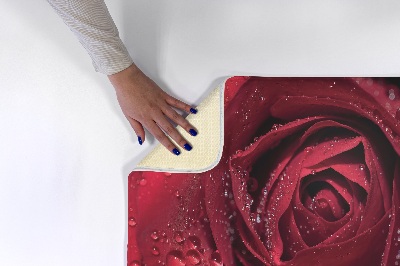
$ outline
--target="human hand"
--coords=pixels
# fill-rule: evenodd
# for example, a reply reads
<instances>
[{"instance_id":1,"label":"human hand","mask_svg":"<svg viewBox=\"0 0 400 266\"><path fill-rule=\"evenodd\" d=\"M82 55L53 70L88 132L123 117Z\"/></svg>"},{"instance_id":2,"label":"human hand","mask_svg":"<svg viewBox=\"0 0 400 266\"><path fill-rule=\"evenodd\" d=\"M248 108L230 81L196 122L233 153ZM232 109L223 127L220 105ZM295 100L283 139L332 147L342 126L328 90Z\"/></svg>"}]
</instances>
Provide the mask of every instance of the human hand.
<instances>
[{"instance_id":1,"label":"human hand","mask_svg":"<svg viewBox=\"0 0 400 266\"><path fill-rule=\"evenodd\" d=\"M189 151L193 148L182 136L170 122L167 117L184 129L193 136L197 136L197 132L192 125L172 108L173 107L184 111L188 113L197 113L197 110L193 108L189 105L167 94L153 81L149 78L133 63L130 67L118 73L107 76L115 89L118 101L123 112L138 137L138 141L141 146L145 139L145 134L144 127L171 152L176 155L180 154L179 150L166 135L167 133L179 146Z\"/></svg>"}]
</instances>

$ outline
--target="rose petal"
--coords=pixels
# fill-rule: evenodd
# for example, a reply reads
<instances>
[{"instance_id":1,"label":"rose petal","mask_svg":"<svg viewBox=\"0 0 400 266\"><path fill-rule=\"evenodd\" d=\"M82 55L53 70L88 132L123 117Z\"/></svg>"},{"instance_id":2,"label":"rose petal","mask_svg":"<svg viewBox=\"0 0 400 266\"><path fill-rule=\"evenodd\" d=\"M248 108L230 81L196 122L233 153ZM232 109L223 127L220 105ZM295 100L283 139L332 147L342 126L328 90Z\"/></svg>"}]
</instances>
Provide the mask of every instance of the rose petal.
<instances>
[{"instance_id":1,"label":"rose petal","mask_svg":"<svg viewBox=\"0 0 400 266\"><path fill-rule=\"evenodd\" d=\"M309 247L303 239L299 230L299 227L295 220L293 210L293 206L287 209L280 219L279 224L279 229L283 243L283 250L280 260L287 261L293 258L296 254L298 252Z\"/></svg>"},{"instance_id":2,"label":"rose petal","mask_svg":"<svg viewBox=\"0 0 400 266\"><path fill-rule=\"evenodd\" d=\"M375 225L368 230L346 241L341 242L340 245L334 244L313 247L299 251L293 259L286 264L287 265L299 266L320 265L341 265L345 266L362 265L380 265L382 255L385 244L386 236L388 232L389 217L389 213L386 213L382 219Z\"/></svg>"},{"instance_id":3,"label":"rose petal","mask_svg":"<svg viewBox=\"0 0 400 266\"><path fill-rule=\"evenodd\" d=\"M201 244L202 251L202 258L208 260L215 248L209 225L203 221L204 207L204 190L200 189L201 178L193 174L172 174L167 177L164 173L150 172L132 172L128 179L129 183L129 205L132 209L132 216L136 221L136 225L128 227L130 240L130 244L128 247L128 262L134 260L141 261L149 265L156 265L159 260L165 262L171 252L186 254L190 247L185 245L189 243L188 236L196 237ZM176 239L178 232L180 235L178 242ZM185 258L177 258L181 261Z\"/></svg>"},{"instance_id":4,"label":"rose petal","mask_svg":"<svg viewBox=\"0 0 400 266\"><path fill-rule=\"evenodd\" d=\"M395 265L396 261L400 265L399 259L400 260L399 250L400 230L400 194L398 190L400 184L399 180L400 176L400 160L397 158L395 169L393 186L392 207L390 214L391 218L389 228L388 237L387 237L385 250L382 257L382 265Z\"/></svg>"},{"instance_id":5,"label":"rose petal","mask_svg":"<svg viewBox=\"0 0 400 266\"><path fill-rule=\"evenodd\" d=\"M384 79L362 78L354 78L350 80L352 80L356 83L358 88L359 87L367 94L371 95L377 103L381 106L385 108L385 113L389 114L393 117L396 117L397 110L400 108L400 100L399 87L395 85L391 84Z\"/></svg>"},{"instance_id":6,"label":"rose petal","mask_svg":"<svg viewBox=\"0 0 400 266\"><path fill-rule=\"evenodd\" d=\"M229 103L236 95L239 90L243 85L250 77L236 76L235 76L226 80L225 84L224 97L224 103L225 109L229 104Z\"/></svg>"},{"instance_id":7,"label":"rose petal","mask_svg":"<svg viewBox=\"0 0 400 266\"><path fill-rule=\"evenodd\" d=\"M282 248L283 246L279 230L278 225L279 220L285 211L289 206L291 201L299 179L299 173L305 158L304 154L298 154L289 162L289 166L286 170L287 178L280 180L274 184L269 194L269 201L268 199L265 209L268 211L261 217L266 219L266 226L265 235L268 240L271 241L271 249L275 251L275 259L279 259L282 254Z\"/></svg>"},{"instance_id":8,"label":"rose petal","mask_svg":"<svg viewBox=\"0 0 400 266\"><path fill-rule=\"evenodd\" d=\"M236 227L241 237L241 241L242 243L245 247L248 253L250 253L253 260L253 261L263 263L263 265L268 264L270 260L271 262L273 259L273 255L268 252L265 248L263 244L258 240L260 240L254 233L251 229L243 220L240 220L236 223ZM254 243L254 239L258 239L256 243ZM256 238L253 237L256 236Z\"/></svg>"},{"instance_id":9,"label":"rose petal","mask_svg":"<svg viewBox=\"0 0 400 266\"><path fill-rule=\"evenodd\" d=\"M244 250L242 251L247 253L244 254L237 249L234 250L236 256L239 260L241 264L239 265L248 266L260 266L269 265L262 262L253 257L253 255L246 255L250 252L248 252Z\"/></svg>"},{"instance_id":10,"label":"rose petal","mask_svg":"<svg viewBox=\"0 0 400 266\"><path fill-rule=\"evenodd\" d=\"M311 168L316 165L321 163L326 160L330 159L340 154L342 154L349 150L353 149L359 145L361 141L361 137L357 137L350 139L351 138L342 139L338 140L338 143L333 143L333 141L327 141L316 145L309 154L305 162L304 167ZM332 124L340 125L341 124L332 122ZM328 164L323 164L326 165Z\"/></svg>"},{"instance_id":11,"label":"rose petal","mask_svg":"<svg viewBox=\"0 0 400 266\"><path fill-rule=\"evenodd\" d=\"M339 201L343 200L340 205L335 206L350 211L352 202L358 198L354 199L353 191L352 190L346 179L333 171L328 170L318 174L315 176L309 176L307 180L302 180L301 188L294 198L296 201L295 207L308 206L299 202L300 196L309 195L309 193L315 193L313 196L313 205L312 207L313 213L322 218L325 216L317 215L319 211L327 212L327 214L333 216L327 216L327 221L332 222L336 221L343 217L346 213L342 214L341 209L332 210L332 204L339 204ZM328 199L324 208L322 200L318 205L318 199ZM314 189L318 188L318 191L308 191Z\"/></svg>"},{"instance_id":12,"label":"rose petal","mask_svg":"<svg viewBox=\"0 0 400 266\"><path fill-rule=\"evenodd\" d=\"M205 204L214 240L217 247L220 252L224 264L230 265L234 264L233 252L231 244L231 236L229 233L233 228L229 219L232 215L233 210L237 208L231 205L228 199L223 195L225 194L224 190L227 189L231 190L231 188L225 185L230 183L230 177L225 172L223 166L216 166L210 173L206 172L204 173L205 177L204 181L205 193ZM220 161L225 161L226 157L223 155Z\"/></svg>"},{"instance_id":13,"label":"rose petal","mask_svg":"<svg viewBox=\"0 0 400 266\"><path fill-rule=\"evenodd\" d=\"M237 206L242 215L244 220L249 227L252 232L255 239L257 239L257 233L254 231L247 207L245 205L246 200L244 200L250 196L246 192L245 188L243 187L245 183L242 182L242 177L240 177L240 170L235 168L236 162L242 166L246 167L246 161L242 160L248 160L247 155L251 154L251 156L257 157L257 152L256 148L265 149L264 146L267 147L273 143L279 138L279 139L289 135L310 123L314 119L310 119L305 121L301 121L294 123L290 126L285 127L280 134L276 134L276 132L272 132L268 134L263 137L251 148L239 154L232 159L231 162L232 186ZM253 249L259 250L262 243L256 240L254 242L258 247ZM268 253L265 249L262 254L267 257ZM282 165L285 166L284 159ZM319 118L315 118L316 121ZM280 257L280 254L277 256Z\"/></svg>"},{"instance_id":14,"label":"rose petal","mask_svg":"<svg viewBox=\"0 0 400 266\"><path fill-rule=\"evenodd\" d=\"M359 225L360 217L363 207L357 199L361 197L358 193L359 188L354 188L351 184L347 184L343 177L336 176L331 174L332 175L313 176L306 180L306 183L302 184L302 188L306 188L310 184L315 181L328 183L338 191L343 191L344 187L349 193L344 194L353 195L354 199L349 202L349 211L343 218L332 222L327 221L321 217L317 216L305 207L300 200L299 195L303 193L297 188L294 199L293 206L289 211L294 212L297 226L299 226L302 234L309 246L313 246L319 243L326 243L330 241L328 237L340 232L340 228L345 228L349 231L352 230L354 234ZM348 233L339 236L343 239L349 238L353 236ZM282 218L280 222L282 224L288 223ZM339 240L336 235L334 240Z\"/></svg>"},{"instance_id":15,"label":"rose petal","mask_svg":"<svg viewBox=\"0 0 400 266\"><path fill-rule=\"evenodd\" d=\"M319 115L333 115L345 117L352 117L353 121L357 121L357 117L363 116L376 124L391 143L398 155L400 155L400 137L398 136L400 133L400 124L381 107L377 106L376 102L366 101L365 96L359 99L364 103L357 104L353 104L346 98L342 100L337 99L318 97L294 96L279 99L270 109L272 116L277 118L291 121L292 120L305 117ZM359 107L364 105L364 108Z\"/></svg>"}]
</instances>

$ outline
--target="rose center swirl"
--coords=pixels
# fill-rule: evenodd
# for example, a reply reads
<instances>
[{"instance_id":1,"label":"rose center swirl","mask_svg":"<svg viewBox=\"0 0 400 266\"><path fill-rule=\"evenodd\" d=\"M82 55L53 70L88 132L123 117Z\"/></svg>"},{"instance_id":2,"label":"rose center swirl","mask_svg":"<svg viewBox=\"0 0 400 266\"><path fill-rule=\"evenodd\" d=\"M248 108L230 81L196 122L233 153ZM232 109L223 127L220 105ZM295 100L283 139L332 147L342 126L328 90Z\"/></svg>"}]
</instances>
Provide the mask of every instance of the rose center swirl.
<instances>
[{"instance_id":1,"label":"rose center swirl","mask_svg":"<svg viewBox=\"0 0 400 266\"><path fill-rule=\"evenodd\" d=\"M387 185L381 181L386 176L385 169L389 169L376 160L388 146L386 141L379 131L369 129L375 126L367 121L356 122L339 119L312 117L300 121L290 122L267 133L254 144L231 159L234 172L242 182L237 195L242 198L243 206L239 205L244 213L248 211L249 217L256 231L260 233L260 239L268 250L281 250L280 260L287 261L293 259L298 252L316 246L333 244L349 240L364 230L374 225L384 214L387 208L383 202L371 202L370 195L382 197L380 185ZM274 246L282 240L283 248ZM366 206L374 206L374 213ZM380 139L379 145L374 144ZM369 216L368 220L363 218Z\"/></svg>"}]
</instances>

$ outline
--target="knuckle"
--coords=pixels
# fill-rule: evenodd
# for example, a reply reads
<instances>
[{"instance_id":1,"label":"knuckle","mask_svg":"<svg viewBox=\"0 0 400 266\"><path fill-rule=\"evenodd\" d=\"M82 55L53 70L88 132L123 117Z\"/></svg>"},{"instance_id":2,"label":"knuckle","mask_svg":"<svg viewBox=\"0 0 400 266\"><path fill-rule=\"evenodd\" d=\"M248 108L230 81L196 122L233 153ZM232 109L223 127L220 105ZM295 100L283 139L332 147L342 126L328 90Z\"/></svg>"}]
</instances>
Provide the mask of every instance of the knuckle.
<instances>
[{"instance_id":1,"label":"knuckle","mask_svg":"<svg viewBox=\"0 0 400 266\"><path fill-rule=\"evenodd\" d=\"M158 132L158 131L153 134L155 138L161 142L165 141L166 137L165 134L161 133L163 132Z\"/></svg>"},{"instance_id":2,"label":"knuckle","mask_svg":"<svg viewBox=\"0 0 400 266\"><path fill-rule=\"evenodd\" d=\"M159 110L159 106L155 105L151 105L149 108L149 111L152 113L154 113L158 111ZM144 114L142 115L146 115L148 114Z\"/></svg>"},{"instance_id":3,"label":"knuckle","mask_svg":"<svg viewBox=\"0 0 400 266\"><path fill-rule=\"evenodd\" d=\"M168 104L172 105L176 105L177 101L177 99L173 98L175 97L170 96L167 101L168 103Z\"/></svg>"},{"instance_id":4,"label":"knuckle","mask_svg":"<svg viewBox=\"0 0 400 266\"><path fill-rule=\"evenodd\" d=\"M172 135L174 132L174 128L170 125L165 127L165 131L168 135Z\"/></svg>"},{"instance_id":5,"label":"knuckle","mask_svg":"<svg viewBox=\"0 0 400 266\"><path fill-rule=\"evenodd\" d=\"M186 108L186 104L182 102L178 101L180 102L178 104L181 109L185 110Z\"/></svg>"},{"instance_id":6,"label":"knuckle","mask_svg":"<svg viewBox=\"0 0 400 266\"><path fill-rule=\"evenodd\" d=\"M175 98L172 98L172 102L175 104L179 104L179 100Z\"/></svg>"},{"instance_id":7,"label":"knuckle","mask_svg":"<svg viewBox=\"0 0 400 266\"><path fill-rule=\"evenodd\" d=\"M176 121L180 120L180 115L175 112L173 112L171 116L172 120Z\"/></svg>"}]
</instances>

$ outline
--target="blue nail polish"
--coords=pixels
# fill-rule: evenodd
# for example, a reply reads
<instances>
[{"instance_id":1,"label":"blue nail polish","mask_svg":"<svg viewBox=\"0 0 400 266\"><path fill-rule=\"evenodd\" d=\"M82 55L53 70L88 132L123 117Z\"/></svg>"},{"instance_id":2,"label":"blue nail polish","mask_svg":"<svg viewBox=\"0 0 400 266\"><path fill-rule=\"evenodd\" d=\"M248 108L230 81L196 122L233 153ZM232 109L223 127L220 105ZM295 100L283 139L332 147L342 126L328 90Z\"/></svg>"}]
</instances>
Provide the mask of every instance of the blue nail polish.
<instances>
[{"instance_id":1,"label":"blue nail polish","mask_svg":"<svg viewBox=\"0 0 400 266\"><path fill-rule=\"evenodd\" d=\"M143 142L142 141L141 137L139 135L138 137L138 141L141 146Z\"/></svg>"},{"instance_id":2,"label":"blue nail polish","mask_svg":"<svg viewBox=\"0 0 400 266\"><path fill-rule=\"evenodd\" d=\"M180 151L176 148L175 148L172 150L175 155L179 155L180 153Z\"/></svg>"},{"instance_id":3,"label":"blue nail polish","mask_svg":"<svg viewBox=\"0 0 400 266\"><path fill-rule=\"evenodd\" d=\"M194 114L198 113L197 112L197 110L193 108L190 108L190 112Z\"/></svg>"},{"instance_id":4,"label":"blue nail polish","mask_svg":"<svg viewBox=\"0 0 400 266\"><path fill-rule=\"evenodd\" d=\"M190 151L192 148L192 146L187 143L184 145L184 148L188 151Z\"/></svg>"},{"instance_id":5,"label":"blue nail polish","mask_svg":"<svg viewBox=\"0 0 400 266\"><path fill-rule=\"evenodd\" d=\"M192 136L196 136L197 134L197 133L194 129L190 129L189 132Z\"/></svg>"}]
</instances>

